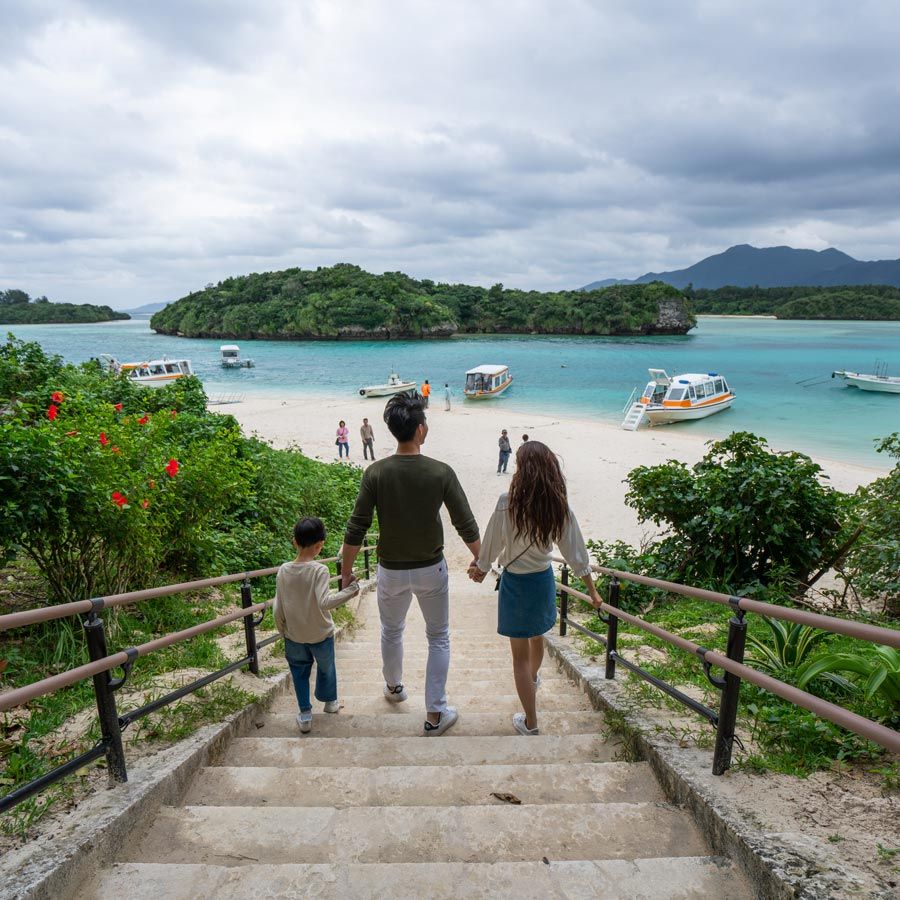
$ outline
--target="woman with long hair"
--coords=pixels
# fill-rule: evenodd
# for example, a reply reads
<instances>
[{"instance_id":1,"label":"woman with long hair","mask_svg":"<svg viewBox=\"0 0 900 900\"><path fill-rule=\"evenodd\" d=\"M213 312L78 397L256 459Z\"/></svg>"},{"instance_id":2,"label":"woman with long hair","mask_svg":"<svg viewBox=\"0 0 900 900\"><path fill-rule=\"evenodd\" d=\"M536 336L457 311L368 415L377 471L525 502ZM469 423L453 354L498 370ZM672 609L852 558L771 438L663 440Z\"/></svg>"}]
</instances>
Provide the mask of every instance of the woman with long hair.
<instances>
[{"instance_id":1,"label":"woman with long hair","mask_svg":"<svg viewBox=\"0 0 900 900\"><path fill-rule=\"evenodd\" d=\"M568 504L566 485L557 456L544 444L531 439L520 446L516 455L516 469L508 492L500 495L482 540L480 556L469 568L469 575L475 582L482 582L495 560L501 561L502 573L499 582L498 633L510 639L515 684L524 712L513 715L513 726L522 735L539 735L536 707L536 691L540 684L539 671L544 654L543 634L552 628L556 619L556 587L552 564L552 548L555 543L573 572L584 581L595 608L602 602L592 579L590 559L578 523Z\"/></svg>"}]
</instances>

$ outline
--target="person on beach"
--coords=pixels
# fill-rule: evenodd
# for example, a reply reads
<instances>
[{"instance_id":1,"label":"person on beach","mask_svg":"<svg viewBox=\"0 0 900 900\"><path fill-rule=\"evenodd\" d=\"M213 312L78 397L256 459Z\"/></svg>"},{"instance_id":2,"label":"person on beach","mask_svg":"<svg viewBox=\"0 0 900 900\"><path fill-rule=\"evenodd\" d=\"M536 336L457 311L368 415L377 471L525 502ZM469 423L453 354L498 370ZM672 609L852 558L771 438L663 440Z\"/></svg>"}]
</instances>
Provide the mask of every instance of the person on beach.
<instances>
[{"instance_id":1,"label":"person on beach","mask_svg":"<svg viewBox=\"0 0 900 900\"><path fill-rule=\"evenodd\" d=\"M503 429L498 441L499 449L499 456L497 470L498 475L507 472L507 468L508 460L511 454L511 446L508 435L507 430Z\"/></svg>"},{"instance_id":2,"label":"person on beach","mask_svg":"<svg viewBox=\"0 0 900 900\"><path fill-rule=\"evenodd\" d=\"M421 395L424 401L424 407L426 410L429 406L429 403L431 388L429 381L426 379L423 384L421 388Z\"/></svg>"},{"instance_id":3,"label":"person on beach","mask_svg":"<svg viewBox=\"0 0 900 900\"><path fill-rule=\"evenodd\" d=\"M360 429L360 433L364 454L364 459L369 458L367 454L371 454L371 459L375 460L374 447L374 432L372 427L369 422L368 418L364 418L363 423Z\"/></svg>"},{"instance_id":4,"label":"person on beach","mask_svg":"<svg viewBox=\"0 0 900 900\"><path fill-rule=\"evenodd\" d=\"M358 593L359 587L352 573L340 593L329 594L330 572L324 564L315 561L322 549L326 538L325 526L319 518L305 516L294 525L292 541L298 553L293 561L282 564L277 573L274 607L275 625L285 642L285 656L289 665L299 709L297 720L301 733L307 733L311 730L312 718L309 684L313 660L316 664L315 698L323 702L325 713L337 713L339 709L334 648L334 624L330 611L346 602Z\"/></svg>"},{"instance_id":5,"label":"person on beach","mask_svg":"<svg viewBox=\"0 0 900 900\"><path fill-rule=\"evenodd\" d=\"M556 586L551 561L554 542L574 574L585 582L593 605L598 608L602 602L593 582L589 555L577 521L568 504L565 480L557 457L544 443L529 441L520 446L516 455L516 469L508 492L501 494L485 531L478 559L470 565L469 576L474 581L481 583L495 560L501 560L502 572L499 580L498 615L498 633L510 639L515 686L524 711L513 716L513 727L521 735L539 735L535 693L540 685L539 672L544 653L543 635L554 625L556 618Z\"/></svg>"},{"instance_id":6,"label":"person on beach","mask_svg":"<svg viewBox=\"0 0 900 900\"><path fill-rule=\"evenodd\" d=\"M521 439L522 439L523 444L529 441L529 435L527 434L523 434Z\"/></svg>"},{"instance_id":7,"label":"person on beach","mask_svg":"<svg viewBox=\"0 0 900 900\"><path fill-rule=\"evenodd\" d=\"M464 492L452 467L423 455L421 449L429 431L422 396L402 394L393 396L385 406L384 420L397 442L396 452L371 464L363 474L356 503L346 530L342 552L342 571L349 574L376 512L379 524L377 586L385 699L396 704L408 699L403 682L403 639L406 617L414 595L425 619L428 648L425 691L426 717L423 734L433 736L444 734L458 720L458 711L447 703L446 684L450 660L448 567L443 555L444 538L439 510L446 505L452 524L473 555L473 564L480 551L479 529Z\"/></svg>"},{"instance_id":8,"label":"person on beach","mask_svg":"<svg viewBox=\"0 0 900 900\"><path fill-rule=\"evenodd\" d=\"M349 460L349 431L344 420L340 420L339 425L336 431L336 444L339 450L339 458L343 457L345 453Z\"/></svg>"},{"instance_id":9,"label":"person on beach","mask_svg":"<svg viewBox=\"0 0 900 900\"><path fill-rule=\"evenodd\" d=\"M445 411L451 411L451 405L452 393L448 383L445 383L444 393L445 403Z\"/></svg>"}]
</instances>

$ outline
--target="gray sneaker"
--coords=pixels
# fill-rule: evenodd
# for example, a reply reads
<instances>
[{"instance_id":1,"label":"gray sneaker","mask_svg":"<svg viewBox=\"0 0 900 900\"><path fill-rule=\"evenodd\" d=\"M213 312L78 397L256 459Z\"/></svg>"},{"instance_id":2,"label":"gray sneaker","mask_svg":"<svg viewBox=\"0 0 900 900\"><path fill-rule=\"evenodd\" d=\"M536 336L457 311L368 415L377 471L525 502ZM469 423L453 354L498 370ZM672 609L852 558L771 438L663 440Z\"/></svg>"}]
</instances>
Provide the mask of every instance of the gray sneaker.
<instances>
[{"instance_id":1,"label":"gray sneaker","mask_svg":"<svg viewBox=\"0 0 900 900\"><path fill-rule=\"evenodd\" d=\"M338 713L340 708L339 700L335 700L324 703L324 713Z\"/></svg>"},{"instance_id":2,"label":"gray sneaker","mask_svg":"<svg viewBox=\"0 0 900 900\"><path fill-rule=\"evenodd\" d=\"M296 720L298 722L299 728L302 733L307 733L311 731L312 717L312 711L307 711L305 712L301 712L297 715Z\"/></svg>"},{"instance_id":3,"label":"gray sneaker","mask_svg":"<svg viewBox=\"0 0 900 900\"><path fill-rule=\"evenodd\" d=\"M539 735L539 731L538 727L529 729L526 724L526 717L524 713L515 713L512 718L513 726L518 733L525 736Z\"/></svg>"},{"instance_id":4,"label":"gray sneaker","mask_svg":"<svg viewBox=\"0 0 900 900\"><path fill-rule=\"evenodd\" d=\"M438 725L433 725L426 720L423 727L423 734L426 736L440 736L450 729L458 720L458 712L456 708L448 706L441 715Z\"/></svg>"},{"instance_id":5,"label":"gray sneaker","mask_svg":"<svg viewBox=\"0 0 900 900\"><path fill-rule=\"evenodd\" d=\"M387 700L394 703L399 703L408 700L408 695L402 683L392 687L386 684L384 685L384 695Z\"/></svg>"}]
</instances>

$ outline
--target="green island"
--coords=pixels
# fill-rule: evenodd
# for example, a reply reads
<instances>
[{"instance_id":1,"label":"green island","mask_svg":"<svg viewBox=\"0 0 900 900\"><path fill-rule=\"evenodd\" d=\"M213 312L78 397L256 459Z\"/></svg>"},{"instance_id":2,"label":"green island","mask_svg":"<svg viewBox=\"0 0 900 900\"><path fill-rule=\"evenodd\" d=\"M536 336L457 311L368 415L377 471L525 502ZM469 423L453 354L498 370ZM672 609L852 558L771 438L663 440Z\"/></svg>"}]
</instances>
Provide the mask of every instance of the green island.
<instances>
[{"instance_id":1,"label":"green island","mask_svg":"<svg viewBox=\"0 0 900 900\"><path fill-rule=\"evenodd\" d=\"M0 324L5 325L36 324L64 324L93 323L118 320L127 320L131 318L127 313L116 311L105 305L61 303L51 302L45 295L33 299L24 291L18 289L0 290Z\"/></svg>"},{"instance_id":2,"label":"green island","mask_svg":"<svg viewBox=\"0 0 900 900\"><path fill-rule=\"evenodd\" d=\"M716 289L692 289L689 285L684 291L692 300L694 311L699 314L738 315L767 315L782 319L807 320L900 320L900 288L886 285L862 285L858 286L810 287L773 287L769 288L728 286Z\"/></svg>"},{"instance_id":3,"label":"green island","mask_svg":"<svg viewBox=\"0 0 900 900\"><path fill-rule=\"evenodd\" d=\"M400 272L373 275L354 265L342 264L314 270L294 269L232 277L176 300L150 319L155 332L195 338L349 339L446 338L458 333L561 334L598 335L684 334L697 323L685 294L663 282L614 286L598 290L546 292L511 290L498 283L491 288L414 279Z\"/></svg>"}]
</instances>

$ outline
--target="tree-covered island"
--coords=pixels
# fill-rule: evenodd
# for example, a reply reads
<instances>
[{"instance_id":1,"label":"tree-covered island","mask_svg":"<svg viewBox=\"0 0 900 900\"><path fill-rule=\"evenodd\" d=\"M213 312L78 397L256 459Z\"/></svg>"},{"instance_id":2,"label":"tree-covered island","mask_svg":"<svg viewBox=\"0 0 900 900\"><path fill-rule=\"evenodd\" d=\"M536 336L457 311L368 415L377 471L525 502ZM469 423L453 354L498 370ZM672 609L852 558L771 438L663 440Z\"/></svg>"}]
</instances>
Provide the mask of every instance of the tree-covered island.
<instances>
[{"instance_id":1,"label":"tree-covered island","mask_svg":"<svg viewBox=\"0 0 900 900\"><path fill-rule=\"evenodd\" d=\"M697 324L689 302L681 291L662 283L619 285L592 291L539 292L505 289L500 283L488 288L459 284L444 284L414 279L400 272L373 275L354 265L341 264L314 270L291 269L230 278L178 299L152 317L150 325L158 333L191 337L247 339L383 339L448 337L458 333L562 334L601 335L684 334Z\"/></svg>"},{"instance_id":2,"label":"tree-covered island","mask_svg":"<svg viewBox=\"0 0 900 900\"><path fill-rule=\"evenodd\" d=\"M105 305L61 303L51 302L45 295L33 299L24 291L18 289L0 290L0 325L93 323L117 320L126 320L132 318L126 313L116 311Z\"/></svg>"},{"instance_id":3,"label":"tree-covered island","mask_svg":"<svg viewBox=\"0 0 900 900\"><path fill-rule=\"evenodd\" d=\"M685 290L697 314L742 315L770 315L779 319L810 320L900 320L900 288L887 285L851 285L847 286L802 286L762 288L758 287L724 287L716 289L692 289L689 285Z\"/></svg>"}]
</instances>

